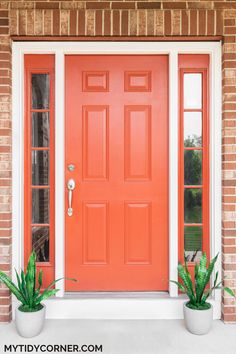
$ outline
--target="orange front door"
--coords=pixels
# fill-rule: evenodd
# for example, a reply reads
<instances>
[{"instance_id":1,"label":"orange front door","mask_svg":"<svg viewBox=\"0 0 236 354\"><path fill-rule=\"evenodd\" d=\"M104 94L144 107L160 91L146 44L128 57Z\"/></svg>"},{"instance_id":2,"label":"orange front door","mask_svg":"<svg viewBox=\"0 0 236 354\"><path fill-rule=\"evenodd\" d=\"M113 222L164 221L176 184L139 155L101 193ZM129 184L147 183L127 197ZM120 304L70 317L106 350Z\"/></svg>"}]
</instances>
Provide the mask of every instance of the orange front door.
<instances>
[{"instance_id":1,"label":"orange front door","mask_svg":"<svg viewBox=\"0 0 236 354\"><path fill-rule=\"evenodd\" d=\"M168 56L161 55L67 55L65 59L65 96L66 144L65 179L66 247L65 260L66 276L78 278L78 283L66 282L66 291L162 291L168 289ZM74 178L75 187L72 193L72 215L68 216L69 196L67 181Z\"/></svg>"}]
</instances>

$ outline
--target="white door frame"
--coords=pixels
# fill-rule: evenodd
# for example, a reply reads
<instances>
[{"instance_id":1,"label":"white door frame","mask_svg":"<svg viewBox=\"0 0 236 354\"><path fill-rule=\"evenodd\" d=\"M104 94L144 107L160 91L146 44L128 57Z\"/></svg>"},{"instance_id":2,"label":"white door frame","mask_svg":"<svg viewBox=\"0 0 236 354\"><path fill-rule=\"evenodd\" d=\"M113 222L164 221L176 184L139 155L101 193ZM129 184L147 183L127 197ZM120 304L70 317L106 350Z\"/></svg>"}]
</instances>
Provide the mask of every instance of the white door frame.
<instances>
[{"instance_id":1,"label":"white door frame","mask_svg":"<svg viewBox=\"0 0 236 354\"><path fill-rule=\"evenodd\" d=\"M84 41L82 42L13 42L12 48L13 68L13 82L12 145L12 164L13 224L13 257L12 266L18 270L23 266L23 246L24 194L23 186L24 176L24 111L23 107L24 79L24 54L55 54L55 195L55 273L56 278L64 276L64 187L65 183L64 178L64 131L64 54L169 54L169 60L169 278L177 281L178 247L178 54L188 53L195 54L210 54L210 90L211 94L210 105L210 245L211 257L221 250L221 42L110 42ZM87 301L91 300L85 311L80 309L81 297L76 307L74 302L78 300L69 298L64 291L64 282L57 285L61 290L56 299L47 300L50 305L48 317L70 318L87 317L133 317L132 312L137 318L137 308L141 317L150 318L182 318L181 306L184 299L178 295L177 287L170 282L168 295L148 297L144 295L135 300L128 295L120 298L116 296L105 297L101 298L106 301L106 306L96 305L100 298L96 298L96 293L90 298L83 295L82 298ZM214 305L214 318L220 318L221 292L216 290L211 300ZM221 275L221 256L215 270ZM121 298L124 300L118 312ZM153 314L153 305L157 313ZM142 300L142 307L137 302Z\"/></svg>"}]
</instances>

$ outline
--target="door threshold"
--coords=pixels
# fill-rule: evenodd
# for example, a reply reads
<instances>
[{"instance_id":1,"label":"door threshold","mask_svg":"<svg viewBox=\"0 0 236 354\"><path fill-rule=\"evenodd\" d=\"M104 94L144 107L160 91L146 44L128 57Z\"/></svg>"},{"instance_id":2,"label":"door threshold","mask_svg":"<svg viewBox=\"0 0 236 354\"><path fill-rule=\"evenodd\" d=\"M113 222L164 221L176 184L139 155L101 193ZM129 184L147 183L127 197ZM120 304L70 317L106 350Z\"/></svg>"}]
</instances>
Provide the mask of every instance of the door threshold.
<instances>
[{"instance_id":1,"label":"door threshold","mask_svg":"<svg viewBox=\"0 0 236 354\"><path fill-rule=\"evenodd\" d=\"M132 293L128 292L119 294L115 293L78 293L66 294L62 297L55 297L45 300L44 303L47 306L46 317L50 319L137 319L183 319L183 304L187 299L185 296L181 295L177 297L170 297L168 293L151 292L143 293ZM211 299L210 302L213 306L213 315L214 319L219 319L221 316L221 302ZM15 313L15 309L18 305L18 303L15 299L13 302L13 317Z\"/></svg>"},{"instance_id":2,"label":"door threshold","mask_svg":"<svg viewBox=\"0 0 236 354\"><path fill-rule=\"evenodd\" d=\"M169 298L169 293L167 292L152 291L150 292L135 292L131 291L113 292L102 291L100 292L67 292L64 294L64 298L67 299L117 299L115 298L124 299L146 299Z\"/></svg>"}]
</instances>

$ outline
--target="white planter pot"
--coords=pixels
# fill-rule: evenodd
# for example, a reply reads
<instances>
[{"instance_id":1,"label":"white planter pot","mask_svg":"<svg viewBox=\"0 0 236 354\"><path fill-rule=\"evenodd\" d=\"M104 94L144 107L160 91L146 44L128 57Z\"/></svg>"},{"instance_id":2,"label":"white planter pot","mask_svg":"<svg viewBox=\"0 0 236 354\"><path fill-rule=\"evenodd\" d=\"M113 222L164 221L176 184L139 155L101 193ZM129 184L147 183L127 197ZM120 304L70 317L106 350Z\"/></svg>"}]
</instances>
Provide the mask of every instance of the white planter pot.
<instances>
[{"instance_id":1,"label":"white planter pot","mask_svg":"<svg viewBox=\"0 0 236 354\"><path fill-rule=\"evenodd\" d=\"M20 308L16 308L15 317L16 328L20 336L29 338L39 335L42 330L44 325L46 308L44 304L41 310L34 312L23 312L18 309Z\"/></svg>"},{"instance_id":2,"label":"white planter pot","mask_svg":"<svg viewBox=\"0 0 236 354\"><path fill-rule=\"evenodd\" d=\"M186 306L185 302L183 306L184 314L184 318L186 327L188 330L190 332L197 335L202 335L208 333L211 328L213 320L213 310L212 305L209 309L203 310L195 310L191 309Z\"/></svg>"}]
</instances>

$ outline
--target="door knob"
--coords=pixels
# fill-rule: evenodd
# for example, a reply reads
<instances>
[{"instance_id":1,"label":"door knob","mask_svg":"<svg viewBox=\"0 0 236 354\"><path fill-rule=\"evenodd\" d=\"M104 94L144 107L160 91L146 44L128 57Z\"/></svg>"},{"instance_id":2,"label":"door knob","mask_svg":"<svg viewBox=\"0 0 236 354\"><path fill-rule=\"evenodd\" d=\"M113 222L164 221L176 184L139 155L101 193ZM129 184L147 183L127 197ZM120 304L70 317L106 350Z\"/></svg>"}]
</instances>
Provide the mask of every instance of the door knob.
<instances>
[{"instance_id":1,"label":"door knob","mask_svg":"<svg viewBox=\"0 0 236 354\"><path fill-rule=\"evenodd\" d=\"M68 216L72 216L73 214L72 201L72 197L73 191L75 188L75 183L74 179L69 179L67 183L68 193L68 208L67 212Z\"/></svg>"}]
</instances>

